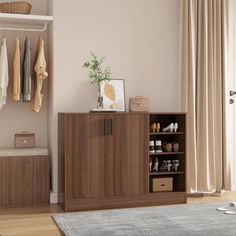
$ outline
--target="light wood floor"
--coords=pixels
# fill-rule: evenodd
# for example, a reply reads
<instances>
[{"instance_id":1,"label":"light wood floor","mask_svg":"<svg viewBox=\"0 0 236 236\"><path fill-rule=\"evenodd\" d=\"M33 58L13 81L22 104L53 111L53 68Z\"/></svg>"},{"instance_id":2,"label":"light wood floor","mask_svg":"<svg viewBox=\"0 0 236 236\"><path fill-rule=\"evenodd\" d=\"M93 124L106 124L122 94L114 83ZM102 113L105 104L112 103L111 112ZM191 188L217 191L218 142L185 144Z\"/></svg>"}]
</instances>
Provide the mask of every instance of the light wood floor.
<instances>
[{"instance_id":1,"label":"light wood floor","mask_svg":"<svg viewBox=\"0 0 236 236\"><path fill-rule=\"evenodd\" d=\"M62 210L56 205L49 206L36 207L6 208L0 208L0 236L46 236L60 236L61 234L55 224L51 218L51 216L62 213ZM188 204L193 204L213 202L223 202L236 201L236 192L232 193L227 192L220 195L215 194L214 196L201 196L197 195L188 197Z\"/></svg>"}]
</instances>

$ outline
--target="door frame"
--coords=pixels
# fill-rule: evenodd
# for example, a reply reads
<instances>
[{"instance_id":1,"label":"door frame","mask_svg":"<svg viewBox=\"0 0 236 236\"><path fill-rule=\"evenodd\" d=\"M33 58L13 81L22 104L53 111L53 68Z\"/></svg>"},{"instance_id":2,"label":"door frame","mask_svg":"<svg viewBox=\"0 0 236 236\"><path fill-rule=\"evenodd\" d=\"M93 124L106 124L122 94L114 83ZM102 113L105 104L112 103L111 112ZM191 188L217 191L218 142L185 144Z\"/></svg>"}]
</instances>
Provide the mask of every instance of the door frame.
<instances>
[{"instance_id":1,"label":"door frame","mask_svg":"<svg viewBox=\"0 0 236 236\"><path fill-rule=\"evenodd\" d=\"M231 184L230 188L225 190L229 190L236 191L236 96L230 96L229 91L231 90L236 91L236 34L236 5L235 0L229 0L229 45L228 66L229 73L225 82L225 104L226 128L225 126L226 144L225 142L226 148L225 153L229 161L228 165L231 172ZM234 104L230 104L230 99L234 100ZM224 167L224 171L225 169L228 167Z\"/></svg>"}]
</instances>

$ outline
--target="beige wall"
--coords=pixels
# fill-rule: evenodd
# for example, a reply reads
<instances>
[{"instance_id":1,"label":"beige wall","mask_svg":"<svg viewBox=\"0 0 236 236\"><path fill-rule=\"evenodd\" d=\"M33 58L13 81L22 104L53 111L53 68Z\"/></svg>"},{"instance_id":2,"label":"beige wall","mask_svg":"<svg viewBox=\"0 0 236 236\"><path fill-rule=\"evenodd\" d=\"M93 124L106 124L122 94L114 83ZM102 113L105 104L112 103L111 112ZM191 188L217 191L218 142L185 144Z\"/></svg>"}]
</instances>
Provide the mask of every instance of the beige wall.
<instances>
[{"instance_id":1,"label":"beige wall","mask_svg":"<svg viewBox=\"0 0 236 236\"><path fill-rule=\"evenodd\" d=\"M151 111L177 111L178 107L178 93L179 23L179 0L77 0L63 1L53 0L54 24L51 32L53 35L52 42L53 60L53 79L50 91L51 100L50 105L50 117L51 121L50 130L50 138L53 163L53 190L57 192L57 112L86 112L91 108L95 107L96 103L96 89L90 85L86 76L86 72L82 67L85 60L89 58L91 50L98 55L106 57L106 65L110 66L113 72L114 78L125 79L126 98L137 95L142 95L150 97Z\"/></svg>"},{"instance_id":2,"label":"beige wall","mask_svg":"<svg viewBox=\"0 0 236 236\"><path fill-rule=\"evenodd\" d=\"M48 138L47 131L48 127L47 116L47 97L46 90L47 85L46 83L43 91L45 95L44 100L44 105L41 113L34 113L30 111L28 103L17 102L13 102L11 98L12 96L12 86L11 75L10 78L10 82L8 88L8 95L7 104L0 112L0 148L9 147L14 147L14 134L19 132L24 131L34 132L36 136L36 145L46 147L48 146ZM26 35L30 38L32 45L32 54L34 57L37 44L38 38L40 34L38 33L13 32L4 31L7 41L9 62L10 76L12 69L12 63L14 51L14 41L17 34L21 41L21 48L23 49L23 41ZM47 0L30 0L29 2L33 5L32 14L40 14L47 15ZM42 35L47 43L46 33L42 33Z\"/></svg>"},{"instance_id":3,"label":"beige wall","mask_svg":"<svg viewBox=\"0 0 236 236\"><path fill-rule=\"evenodd\" d=\"M127 98L138 94L149 96L151 101L151 110L171 111L177 109L178 64L179 28L179 0L101 0L97 1L93 0L70 0L70 4L64 4L64 1L55 1L54 8L55 19L54 26L54 48L55 68L54 72L55 82L54 86L56 106L59 110L68 111L86 111L95 106L96 94L96 89L91 87L87 80L86 73L82 66L85 60L90 56L90 52L93 51L98 55L105 56L107 65L111 67L115 78L125 79L126 91ZM66 94L66 98L61 99L61 94Z\"/></svg>"}]
</instances>

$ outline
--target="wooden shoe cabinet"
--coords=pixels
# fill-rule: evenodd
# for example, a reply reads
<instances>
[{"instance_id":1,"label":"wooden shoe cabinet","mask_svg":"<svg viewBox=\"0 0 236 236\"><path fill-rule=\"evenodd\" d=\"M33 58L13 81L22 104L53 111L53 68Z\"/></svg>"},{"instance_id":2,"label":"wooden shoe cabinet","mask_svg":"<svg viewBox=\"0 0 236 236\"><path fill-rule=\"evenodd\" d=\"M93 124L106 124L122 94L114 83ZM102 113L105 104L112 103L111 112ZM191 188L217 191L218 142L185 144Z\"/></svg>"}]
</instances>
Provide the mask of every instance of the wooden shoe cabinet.
<instances>
[{"instance_id":1,"label":"wooden shoe cabinet","mask_svg":"<svg viewBox=\"0 0 236 236\"><path fill-rule=\"evenodd\" d=\"M135 113L59 113L58 146L59 175L58 179L59 191L59 203L65 211L71 211L114 208L145 206L184 203L186 202L185 171L186 166L185 159L185 114L173 113L169 114L155 113ZM180 166L178 172L149 172L149 158L155 158L157 155L160 159L160 161L172 158L180 160ZM174 141L179 143L180 148L179 152L173 153L149 154L149 140L158 139L169 142ZM178 122L179 128L175 134L165 133L150 133L150 126L152 122L160 123L161 128L168 125L172 122ZM151 183L152 179L157 177L166 177L166 180L156 181L156 186L168 191L155 192L151 191ZM163 187L163 182L170 185ZM167 179L172 178L173 184Z\"/></svg>"}]
</instances>

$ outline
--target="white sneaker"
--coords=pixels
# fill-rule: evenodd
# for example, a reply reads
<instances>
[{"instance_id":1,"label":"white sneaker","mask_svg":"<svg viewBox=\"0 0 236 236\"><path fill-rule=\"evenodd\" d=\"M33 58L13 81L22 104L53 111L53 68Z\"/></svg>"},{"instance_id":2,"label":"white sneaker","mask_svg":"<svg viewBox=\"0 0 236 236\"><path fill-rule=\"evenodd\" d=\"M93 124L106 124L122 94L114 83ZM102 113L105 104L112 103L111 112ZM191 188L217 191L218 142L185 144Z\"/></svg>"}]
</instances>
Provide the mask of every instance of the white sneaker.
<instances>
[{"instance_id":1,"label":"white sneaker","mask_svg":"<svg viewBox=\"0 0 236 236\"><path fill-rule=\"evenodd\" d=\"M227 210L229 211L225 211L224 214L231 215L236 215L236 211L234 210L235 211L231 210Z\"/></svg>"},{"instance_id":2,"label":"white sneaker","mask_svg":"<svg viewBox=\"0 0 236 236\"><path fill-rule=\"evenodd\" d=\"M236 215L236 202L232 202L234 201L230 202L228 207L220 207L215 210L227 212L226 214L230 214L231 211L233 213L234 211Z\"/></svg>"}]
</instances>

